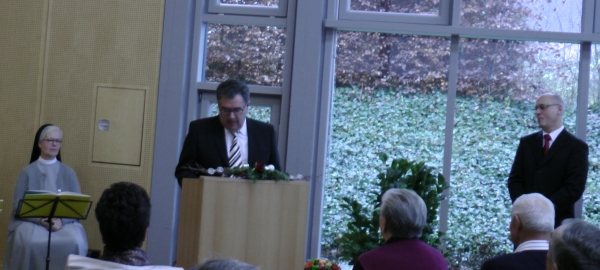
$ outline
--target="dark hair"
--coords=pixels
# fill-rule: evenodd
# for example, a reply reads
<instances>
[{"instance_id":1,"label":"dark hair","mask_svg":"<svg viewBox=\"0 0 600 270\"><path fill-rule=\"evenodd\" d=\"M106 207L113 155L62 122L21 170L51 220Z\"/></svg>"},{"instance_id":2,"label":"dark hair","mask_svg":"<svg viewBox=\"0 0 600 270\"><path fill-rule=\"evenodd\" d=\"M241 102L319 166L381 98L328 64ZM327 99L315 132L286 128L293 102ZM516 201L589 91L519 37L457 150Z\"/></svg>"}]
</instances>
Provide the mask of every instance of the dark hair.
<instances>
[{"instance_id":1,"label":"dark hair","mask_svg":"<svg viewBox=\"0 0 600 270\"><path fill-rule=\"evenodd\" d=\"M96 205L95 212L104 244L109 251L115 252L119 252L140 247L145 239L146 230L149 226L151 211L151 206L149 197L146 191L140 186L133 183L125 182L114 183L107 189L102 194Z\"/></svg>"},{"instance_id":2,"label":"dark hair","mask_svg":"<svg viewBox=\"0 0 600 270\"><path fill-rule=\"evenodd\" d=\"M577 219L563 221L562 229L554 232L550 244L550 257L560 270L589 270L600 269L600 228L586 221Z\"/></svg>"},{"instance_id":3,"label":"dark hair","mask_svg":"<svg viewBox=\"0 0 600 270\"><path fill-rule=\"evenodd\" d=\"M217 100L221 100L221 98L232 99L237 95L241 95L243 99L245 104L247 104L249 100L249 89L245 83L237 80L230 79L220 83L216 90Z\"/></svg>"},{"instance_id":4,"label":"dark hair","mask_svg":"<svg viewBox=\"0 0 600 270\"><path fill-rule=\"evenodd\" d=\"M39 146L40 139L44 139L40 137L42 132L45 128L49 126L54 126L51 124L45 124L40 127L36 133L32 149L32 151L30 159L30 163L32 163L37 160L40 156L41 154L41 150ZM63 161L61 159L60 149L56 157L59 161Z\"/></svg>"}]
</instances>

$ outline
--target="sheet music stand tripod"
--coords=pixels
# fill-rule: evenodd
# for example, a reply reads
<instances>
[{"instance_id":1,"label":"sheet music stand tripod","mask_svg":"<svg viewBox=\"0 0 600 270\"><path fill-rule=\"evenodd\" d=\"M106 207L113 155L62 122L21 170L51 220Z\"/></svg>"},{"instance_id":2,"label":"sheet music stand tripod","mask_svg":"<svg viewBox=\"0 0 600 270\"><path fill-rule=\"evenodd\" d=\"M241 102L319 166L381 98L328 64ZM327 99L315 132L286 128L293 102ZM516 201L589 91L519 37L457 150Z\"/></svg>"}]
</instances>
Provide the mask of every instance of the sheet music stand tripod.
<instances>
[{"instance_id":1,"label":"sheet music stand tripod","mask_svg":"<svg viewBox=\"0 0 600 270\"><path fill-rule=\"evenodd\" d=\"M90 197L74 198L68 195L63 198L55 194L27 194L23 199L19 200L19 205L15 217L20 218L47 218L49 226L46 262L46 270L49 270L50 256L51 238L52 228L54 224L51 218L72 218L85 220L87 217L92 204L92 201L88 199ZM32 198L24 198L28 195L41 195L39 197L47 197L45 198L34 198L37 196L31 196Z\"/></svg>"}]
</instances>

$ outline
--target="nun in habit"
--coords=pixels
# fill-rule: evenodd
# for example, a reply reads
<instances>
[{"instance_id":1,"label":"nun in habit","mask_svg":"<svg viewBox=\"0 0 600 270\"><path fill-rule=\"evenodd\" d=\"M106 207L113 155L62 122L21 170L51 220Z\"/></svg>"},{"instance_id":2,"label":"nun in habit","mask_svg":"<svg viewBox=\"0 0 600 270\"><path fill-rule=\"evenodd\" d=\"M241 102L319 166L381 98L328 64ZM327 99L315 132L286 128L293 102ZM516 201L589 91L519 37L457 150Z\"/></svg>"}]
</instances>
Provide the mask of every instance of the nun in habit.
<instances>
[{"instance_id":1,"label":"nun in habit","mask_svg":"<svg viewBox=\"0 0 600 270\"><path fill-rule=\"evenodd\" d=\"M45 124L37 131L33 147L30 164L21 171L14 191L13 202L13 210L8 228L7 245L3 270L14 270L45 269L47 249L48 231L52 231L50 258L50 269L64 269L69 254L86 255L88 245L85 232L78 219L57 218L53 219L54 224L51 228L45 218L16 218L15 214L20 200L26 190L48 190L56 192L67 191L80 193L80 186L74 170L60 162L60 150L63 134L57 126Z\"/></svg>"}]
</instances>

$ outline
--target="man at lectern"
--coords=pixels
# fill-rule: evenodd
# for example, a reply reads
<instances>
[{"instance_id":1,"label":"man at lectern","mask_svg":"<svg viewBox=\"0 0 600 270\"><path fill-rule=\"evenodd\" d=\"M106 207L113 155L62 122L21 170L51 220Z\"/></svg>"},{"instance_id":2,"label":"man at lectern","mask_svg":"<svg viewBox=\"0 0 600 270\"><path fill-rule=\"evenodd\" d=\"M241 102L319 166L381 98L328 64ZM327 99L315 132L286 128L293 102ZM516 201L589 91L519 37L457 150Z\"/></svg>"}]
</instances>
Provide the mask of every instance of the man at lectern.
<instances>
[{"instance_id":1,"label":"man at lectern","mask_svg":"<svg viewBox=\"0 0 600 270\"><path fill-rule=\"evenodd\" d=\"M248 110L250 93L246 84L236 80L227 80L219 85L216 90L219 112L218 116L195 120L190 123L188 132L180 156L179 162L174 173L181 187L183 178L197 178L198 174L193 168L239 167L245 164L252 166L257 162L274 165L277 170L281 170L277 145L277 140L274 127L270 124L255 120L246 117Z\"/></svg>"}]
</instances>

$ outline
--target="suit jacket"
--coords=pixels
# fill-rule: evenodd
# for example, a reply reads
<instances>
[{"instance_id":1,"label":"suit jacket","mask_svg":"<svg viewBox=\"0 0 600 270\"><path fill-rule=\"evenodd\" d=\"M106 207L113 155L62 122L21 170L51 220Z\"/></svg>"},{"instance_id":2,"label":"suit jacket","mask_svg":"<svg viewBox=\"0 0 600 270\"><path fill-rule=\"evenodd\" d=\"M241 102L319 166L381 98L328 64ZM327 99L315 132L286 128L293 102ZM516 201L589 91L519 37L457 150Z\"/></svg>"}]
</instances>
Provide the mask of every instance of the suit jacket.
<instances>
[{"instance_id":1,"label":"suit jacket","mask_svg":"<svg viewBox=\"0 0 600 270\"><path fill-rule=\"evenodd\" d=\"M546 270L546 258L547 250L527 250L520 252L502 255L492 258L484 262L480 270Z\"/></svg>"},{"instance_id":2,"label":"suit jacket","mask_svg":"<svg viewBox=\"0 0 600 270\"><path fill-rule=\"evenodd\" d=\"M416 238L408 239L397 239L391 238L383 246L361 254L352 270L394 270L401 269L412 270L410 269L419 270L423 269L432 270L448 270L447 262L441 252Z\"/></svg>"},{"instance_id":3,"label":"suit jacket","mask_svg":"<svg viewBox=\"0 0 600 270\"><path fill-rule=\"evenodd\" d=\"M195 178L199 176L196 173L190 170L183 168L189 166L196 167L196 163L204 168L228 167L228 155L226 147L224 128L217 115L214 117L199 119L191 122L189 126L189 131L184 142L180 157L179 162L176 168L175 175L180 185L182 178ZM248 162L251 167L257 162L261 162L266 165L273 164L277 170L281 170L279 159L279 154L277 148L277 141L275 131L273 125L248 118L246 118L246 124L248 136Z\"/></svg>"},{"instance_id":4,"label":"suit jacket","mask_svg":"<svg viewBox=\"0 0 600 270\"><path fill-rule=\"evenodd\" d=\"M539 131L521 138L508 180L508 189L513 203L520 195L537 192L551 200L555 208L555 227L558 227L563 220L574 217L574 204L582 195L584 191L588 172L588 145L564 129L557 137L545 155L543 153L543 132Z\"/></svg>"}]
</instances>

